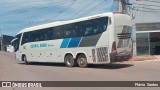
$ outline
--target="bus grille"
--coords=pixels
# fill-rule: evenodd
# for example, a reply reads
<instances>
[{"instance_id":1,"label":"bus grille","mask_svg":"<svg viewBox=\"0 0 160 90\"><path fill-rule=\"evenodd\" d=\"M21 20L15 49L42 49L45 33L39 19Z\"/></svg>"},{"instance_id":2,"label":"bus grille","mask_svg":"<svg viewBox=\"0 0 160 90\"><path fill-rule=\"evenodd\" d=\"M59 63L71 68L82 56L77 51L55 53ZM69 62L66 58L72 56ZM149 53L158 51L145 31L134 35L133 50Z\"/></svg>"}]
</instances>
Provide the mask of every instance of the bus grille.
<instances>
[{"instance_id":1,"label":"bus grille","mask_svg":"<svg viewBox=\"0 0 160 90\"><path fill-rule=\"evenodd\" d=\"M118 39L127 39L131 38L131 33L121 33L117 34Z\"/></svg>"},{"instance_id":2,"label":"bus grille","mask_svg":"<svg viewBox=\"0 0 160 90\"><path fill-rule=\"evenodd\" d=\"M108 58L108 54L107 47L102 47L100 48L92 49L92 55L93 59L92 57L93 61L94 62L107 62ZM97 58L96 59L96 57L97 57Z\"/></svg>"},{"instance_id":3,"label":"bus grille","mask_svg":"<svg viewBox=\"0 0 160 90\"><path fill-rule=\"evenodd\" d=\"M92 56L93 62L97 62L96 61L95 49L92 49Z\"/></svg>"}]
</instances>

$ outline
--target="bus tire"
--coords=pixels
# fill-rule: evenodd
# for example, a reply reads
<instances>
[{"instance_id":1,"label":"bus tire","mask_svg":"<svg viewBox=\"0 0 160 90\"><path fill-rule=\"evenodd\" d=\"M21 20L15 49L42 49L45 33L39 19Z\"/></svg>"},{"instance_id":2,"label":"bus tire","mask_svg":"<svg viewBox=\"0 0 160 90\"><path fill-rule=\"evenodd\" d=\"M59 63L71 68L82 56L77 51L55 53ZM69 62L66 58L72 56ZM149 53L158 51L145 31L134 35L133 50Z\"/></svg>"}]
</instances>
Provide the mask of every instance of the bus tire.
<instances>
[{"instance_id":1,"label":"bus tire","mask_svg":"<svg viewBox=\"0 0 160 90\"><path fill-rule=\"evenodd\" d=\"M74 67L75 65L75 61L72 55L70 54L69 54L65 56L64 61L65 65L68 67Z\"/></svg>"},{"instance_id":2,"label":"bus tire","mask_svg":"<svg viewBox=\"0 0 160 90\"><path fill-rule=\"evenodd\" d=\"M30 63L28 63L26 55L23 55L23 60L26 66L27 65Z\"/></svg>"},{"instance_id":3,"label":"bus tire","mask_svg":"<svg viewBox=\"0 0 160 90\"><path fill-rule=\"evenodd\" d=\"M77 59L78 66L82 68L84 68L88 66L87 59L85 55L84 54L80 54Z\"/></svg>"}]
</instances>

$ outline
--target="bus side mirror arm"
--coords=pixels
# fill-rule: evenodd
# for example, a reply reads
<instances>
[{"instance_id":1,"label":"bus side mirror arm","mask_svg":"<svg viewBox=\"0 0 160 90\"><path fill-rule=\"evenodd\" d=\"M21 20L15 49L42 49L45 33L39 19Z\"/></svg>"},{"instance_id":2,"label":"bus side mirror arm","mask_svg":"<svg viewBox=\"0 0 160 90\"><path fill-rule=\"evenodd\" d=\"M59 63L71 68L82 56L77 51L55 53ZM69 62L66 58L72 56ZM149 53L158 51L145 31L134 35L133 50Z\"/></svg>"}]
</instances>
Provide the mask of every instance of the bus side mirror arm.
<instances>
[{"instance_id":1,"label":"bus side mirror arm","mask_svg":"<svg viewBox=\"0 0 160 90\"><path fill-rule=\"evenodd\" d=\"M14 44L12 43L18 39L19 38L14 38L11 42L11 44Z\"/></svg>"}]
</instances>

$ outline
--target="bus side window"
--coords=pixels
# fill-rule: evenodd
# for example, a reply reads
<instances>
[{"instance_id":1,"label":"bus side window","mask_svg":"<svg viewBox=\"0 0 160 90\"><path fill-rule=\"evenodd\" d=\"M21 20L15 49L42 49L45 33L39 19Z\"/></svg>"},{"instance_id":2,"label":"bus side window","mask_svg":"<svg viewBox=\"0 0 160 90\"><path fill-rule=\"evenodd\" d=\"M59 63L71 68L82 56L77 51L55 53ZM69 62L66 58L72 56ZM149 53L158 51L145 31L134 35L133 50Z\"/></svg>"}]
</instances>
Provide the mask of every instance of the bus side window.
<instances>
[{"instance_id":1,"label":"bus side window","mask_svg":"<svg viewBox=\"0 0 160 90\"><path fill-rule=\"evenodd\" d=\"M37 35L35 31L34 30L31 34L31 38L30 42L34 42L38 40L38 39Z\"/></svg>"},{"instance_id":2,"label":"bus side window","mask_svg":"<svg viewBox=\"0 0 160 90\"><path fill-rule=\"evenodd\" d=\"M35 31L35 41L40 41L40 32L39 31Z\"/></svg>"},{"instance_id":3,"label":"bus side window","mask_svg":"<svg viewBox=\"0 0 160 90\"><path fill-rule=\"evenodd\" d=\"M23 34L21 46L22 45L26 43L31 41L29 41L30 39L30 32L26 32Z\"/></svg>"},{"instance_id":4,"label":"bus side window","mask_svg":"<svg viewBox=\"0 0 160 90\"><path fill-rule=\"evenodd\" d=\"M63 26L57 26L59 27L54 27L54 35L55 39L59 39L63 38Z\"/></svg>"},{"instance_id":5,"label":"bus side window","mask_svg":"<svg viewBox=\"0 0 160 90\"><path fill-rule=\"evenodd\" d=\"M99 33L98 20L96 19L95 18L92 22L93 29L93 33L94 35Z\"/></svg>"},{"instance_id":6,"label":"bus side window","mask_svg":"<svg viewBox=\"0 0 160 90\"><path fill-rule=\"evenodd\" d=\"M26 35L26 43L29 42L33 42L31 41L32 37L32 32L27 32Z\"/></svg>"},{"instance_id":7,"label":"bus side window","mask_svg":"<svg viewBox=\"0 0 160 90\"><path fill-rule=\"evenodd\" d=\"M47 28L46 31L45 38L47 34L47 40L51 40L51 32L52 28Z\"/></svg>"},{"instance_id":8,"label":"bus side window","mask_svg":"<svg viewBox=\"0 0 160 90\"><path fill-rule=\"evenodd\" d=\"M91 20L87 20L89 21L84 21L79 23L79 36L88 36L93 34L92 28L92 24Z\"/></svg>"},{"instance_id":9,"label":"bus side window","mask_svg":"<svg viewBox=\"0 0 160 90\"><path fill-rule=\"evenodd\" d=\"M44 39L44 40L48 40L49 38L48 39L49 36L47 32L49 31L43 33Z\"/></svg>"},{"instance_id":10,"label":"bus side window","mask_svg":"<svg viewBox=\"0 0 160 90\"><path fill-rule=\"evenodd\" d=\"M99 31L100 33L104 32L107 28L108 22L108 17L101 17L103 18L99 18L98 22L99 20Z\"/></svg>"},{"instance_id":11,"label":"bus side window","mask_svg":"<svg viewBox=\"0 0 160 90\"><path fill-rule=\"evenodd\" d=\"M55 39L54 32L54 27L50 28L50 33L49 31L50 35L50 40L51 40Z\"/></svg>"},{"instance_id":12,"label":"bus side window","mask_svg":"<svg viewBox=\"0 0 160 90\"><path fill-rule=\"evenodd\" d=\"M53 28L47 28L43 30L42 34L43 40L51 40L51 29Z\"/></svg>"},{"instance_id":13,"label":"bus side window","mask_svg":"<svg viewBox=\"0 0 160 90\"><path fill-rule=\"evenodd\" d=\"M66 30L68 29L64 30L64 38L68 38L72 36L72 30Z\"/></svg>"},{"instance_id":14,"label":"bus side window","mask_svg":"<svg viewBox=\"0 0 160 90\"><path fill-rule=\"evenodd\" d=\"M64 38L68 38L72 36L72 30L70 26L71 25L64 25L63 30L63 32Z\"/></svg>"},{"instance_id":15,"label":"bus side window","mask_svg":"<svg viewBox=\"0 0 160 90\"><path fill-rule=\"evenodd\" d=\"M51 28L46 28L48 29L36 30L38 31L25 32L23 35L22 41L21 45L22 45L28 42L41 41L47 40L51 40Z\"/></svg>"},{"instance_id":16,"label":"bus side window","mask_svg":"<svg viewBox=\"0 0 160 90\"><path fill-rule=\"evenodd\" d=\"M51 29L53 28L45 28L47 29L40 30L39 33L40 37L40 41L51 40Z\"/></svg>"},{"instance_id":17,"label":"bus side window","mask_svg":"<svg viewBox=\"0 0 160 90\"><path fill-rule=\"evenodd\" d=\"M36 41L43 41L44 39L44 30L38 30L37 33L39 36L40 37L36 37ZM38 40L38 38L39 38L39 39Z\"/></svg>"},{"instance_id":18,"label":"bus side window","mask_svg":"<svg viewBox=\"0 0 160 90\"><path fill-rule=\"evenodd\" d=\"M29 41L31 37L30 33L25 33L27 34L25 40L26 43L29 42Z\"/></svg>"},{"instance_id":19,"label":"bus side window","mask_svg":"<svg viewBox=\"0 0 160 90\"><path fill-rule=\"evenodd\" d=\"M69 24L64 26L64 31L63 32L64 38L69 38L78 36L76 34L76 26L73 24Z\"/></svg>"},{"instance_id":20,"label":"bus side window","mask_svg":"<svg viewBox=\"0 0 160 90\"><path fill-rule=\"evenodd\" d=\"M48 30L46 29L42 29L44 30L39 30L38 33L39 37L39 41L49 40L48 39L49 36L48 35Z\"/></svg>"}]
</instances>

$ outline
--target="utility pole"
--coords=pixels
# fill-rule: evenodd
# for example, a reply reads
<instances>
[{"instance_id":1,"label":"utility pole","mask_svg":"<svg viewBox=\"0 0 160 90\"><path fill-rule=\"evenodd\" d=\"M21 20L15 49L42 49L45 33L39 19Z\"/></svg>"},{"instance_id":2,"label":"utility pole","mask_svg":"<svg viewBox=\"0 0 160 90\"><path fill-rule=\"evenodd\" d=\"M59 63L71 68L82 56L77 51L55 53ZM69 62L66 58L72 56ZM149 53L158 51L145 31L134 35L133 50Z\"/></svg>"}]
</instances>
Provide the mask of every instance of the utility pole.
<instances>
[{"instance_id":1,"label":"utility pole","mask_svg":"<svg viewBox=\"0 0 160 90\"><path fill-rule=\"evenodd\" d=\"M127 5L133 5L129 3L129 0L119 0L119 8L118 6L119 12L121 12L127 14L129 14L129 6Z\"/></svg>"},{"instance_id":2,"label":"utility pole","mask_svg":"<svg viewBox=\"0 0 160 90\"><path fill-rule=\"evenodd\" d=\"M129 14L132 18L133 20L133 12L131 12L131 7L132 3L131 5L130 0L119 0L119 12L121 12L125 14ZM136 38L136 31L134 28L132 31L132 37L131 35L132 39L131 38L132 42L132 44L133 50L132 48L133 54L134 55L136 55L136 42L135 44ZM134 25L131 27L135 27L135 23L133 21L132 19L132 21Z\"/></svg>"},{"instance_id":3,"label":"utility pole","mask_svg":"<svg viewBox=\"0 0 160 90\"><path fill-rule=\"evenodd\" d=\"M118 0L119 4L118 2L118 12L122 12L123 14L123 5L122 0Z\"/></svg>"}]
</instances>

